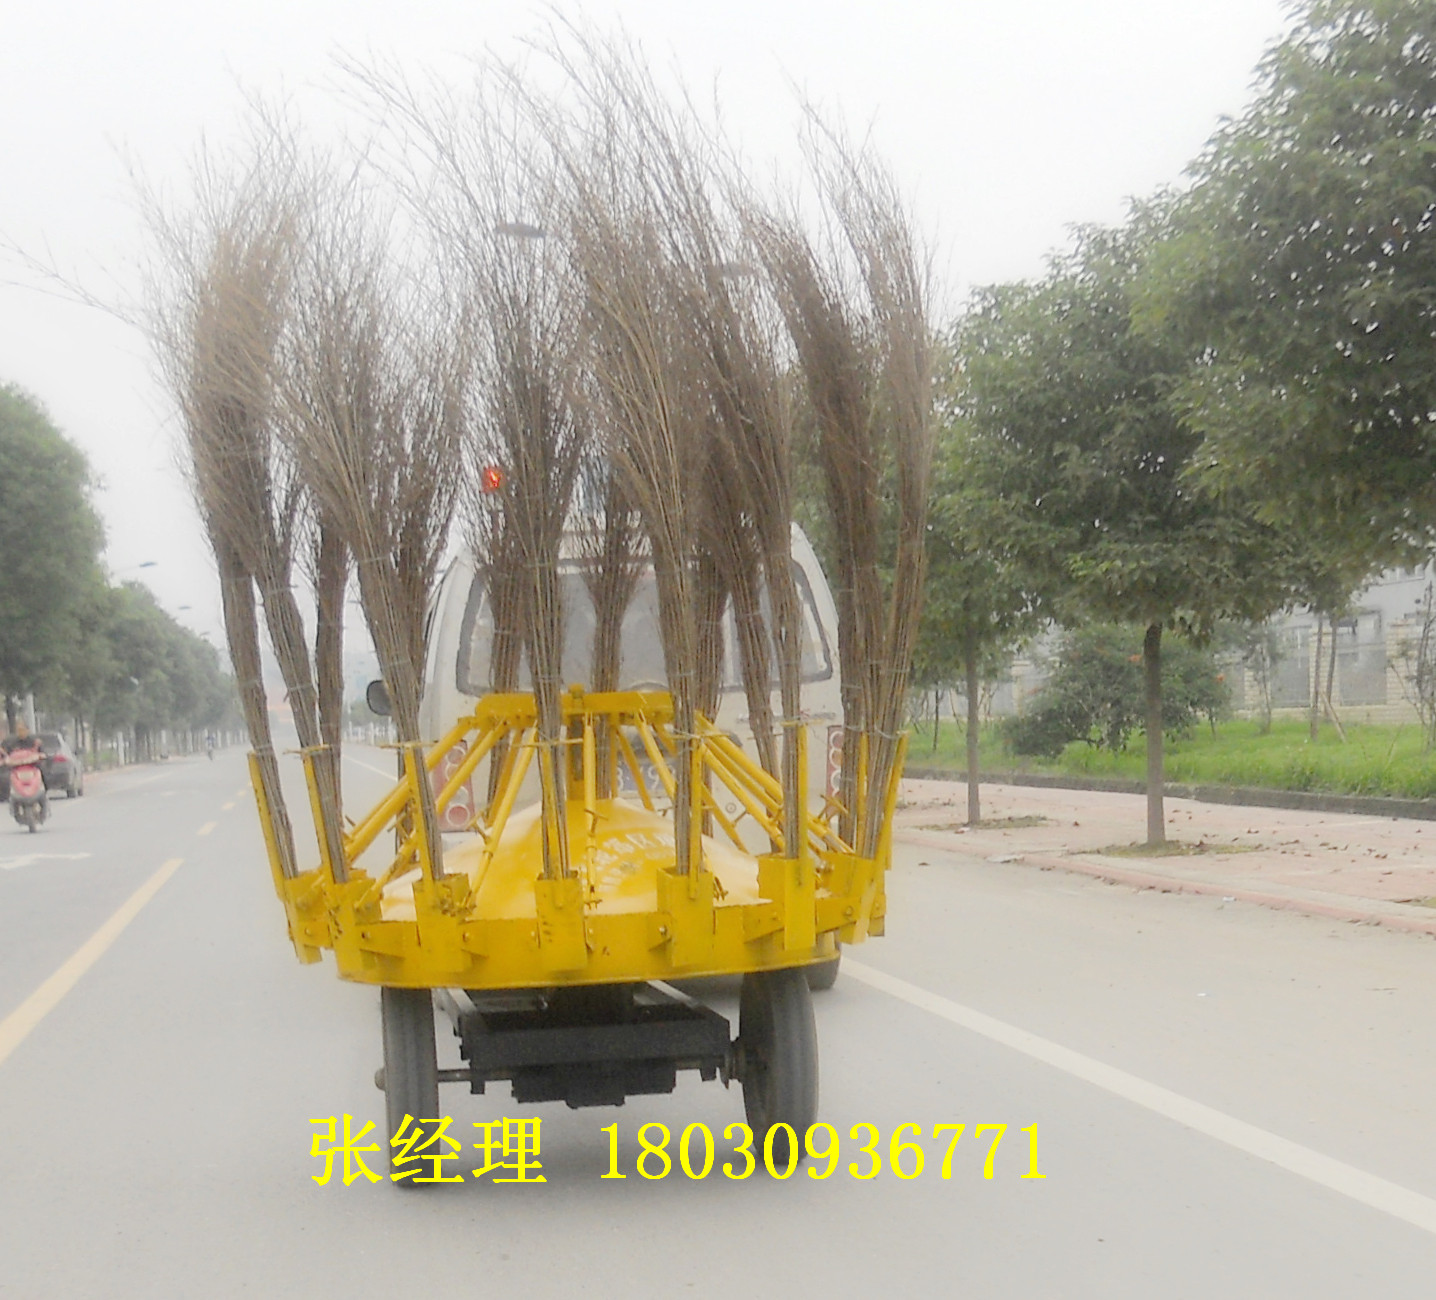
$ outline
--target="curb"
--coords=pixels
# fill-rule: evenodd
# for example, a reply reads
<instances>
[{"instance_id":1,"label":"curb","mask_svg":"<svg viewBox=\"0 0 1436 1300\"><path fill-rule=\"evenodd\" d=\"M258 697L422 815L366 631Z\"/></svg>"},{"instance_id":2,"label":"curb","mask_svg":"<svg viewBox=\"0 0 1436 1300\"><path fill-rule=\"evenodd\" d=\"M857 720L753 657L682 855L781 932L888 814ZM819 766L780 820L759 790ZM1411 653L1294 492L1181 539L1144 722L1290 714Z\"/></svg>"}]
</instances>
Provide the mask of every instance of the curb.
<instances>
[{"instance_id":1,"label":"curb","mask_svg":"<svg viewBox=\"0 0 1436 1300\"><path fill-rule=\"evenodd\" d=\"M1165 796L1210 803L1427 820L1436 820L1436 800L1279 790L1254 787L1168 783L1163 786ZM1024 786L1113 793L1146 794L1146 782L1127 778L1082 777L1025 773L984 773L979 777L982 784ZM965 775L952 769L906 766L903 778L939 780L966 785Z\"/></svg>"},{"instance_id":2,"label":"curb","mask_svg":"<svg viewBox=\"0 0 1436 1300\"><path fill-rule=\"evenodd\" d=\"M1408 905L1375 899L1363 907L1357 898L1350 904L1254 889L1225 882L1204 881L1118 866L1097 855L1082 855L1096 859L1090 863L1068 855L1024 852L1013 859L1014 864L1061 870L1115 884L1170 893L1184 893L1213 896L1334 920L1371 924L1436 938L1436 915L1424 917ZM914 831L894 830L894 840L972 857L952 842L952 836ZM1374 910L1372 903L1380 904L1378 908L1403 910Z\"/></svg>"}]
</instances>

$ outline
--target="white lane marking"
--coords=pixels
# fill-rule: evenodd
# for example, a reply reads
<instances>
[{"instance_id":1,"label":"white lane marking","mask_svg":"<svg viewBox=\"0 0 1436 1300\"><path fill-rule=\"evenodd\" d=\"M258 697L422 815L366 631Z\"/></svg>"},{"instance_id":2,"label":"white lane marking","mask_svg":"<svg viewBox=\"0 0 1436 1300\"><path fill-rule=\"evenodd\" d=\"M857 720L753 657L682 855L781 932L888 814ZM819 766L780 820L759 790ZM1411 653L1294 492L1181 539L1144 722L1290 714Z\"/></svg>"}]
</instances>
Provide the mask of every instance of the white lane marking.
<instances>
[{"instance_id":1,"label":"white lane marking","mask_svg":"<svg viewBox=\"0 0 1436 1300\"><path fill-rule=\"evenodd\" d=\"M391 771L385 771L353 757L348 754L343 754L344 760L384 777L392 782L397 780L397 770Z\"/></svg>"},{"instance_id":2,"label":"white lane marking","mask_svg":"<svg viewBox=\"0 0 1436 1300\"><path fill-rule=\"evenodd\" d=\"M201 826L197 832L197 836L206 836L216 828L217 822L211 821Z\"/></svg>"},{"instance_id":3,"label":"white lane marking","mask_svg":"<svg viewBox=\"0 0 1436 1300\"><path fill-rule=\"evenodd\" d=\"M114 942L120 934L182 864L183 859L173 858L163 863L77 951L17 1008L0 1023L0 1064L59 1002Z\"/></svg>"},{"instance_id":4,"label":"white lane marking","mask_svg":"<svg viewBox=\"0 0 1436 1300\"><path fill-rule=\"evenodd\" d=\"M12 870L31 865L36 862L46 860L76 861L90 858L93 855L88 852L64 853L41 853L25 854L11 858L0 859L0 870Z\"/></svg>"},{"instance_id":5,"label":"white lane marking","mask_svg":"<svg viewBox=\"0 0 1436 1300\"><path fill-rule=\"evenodd\" d=\"M221 805L221 811L231 811L235 806L235 800L231 800Z\"/></svg>"},{"instance_id":6,"label":"white lane marking","mask_svg":"<svg viewBox=\"0 0 1436 1300\"><path fill-rule=\"evenodd\" d=\"M842 971L870 986L1219 1141L1427 1231L1436 1234L1436 1200L1322 1154L1147 1081L853 960L844 952Z\"/></svg>"}]
</instances>

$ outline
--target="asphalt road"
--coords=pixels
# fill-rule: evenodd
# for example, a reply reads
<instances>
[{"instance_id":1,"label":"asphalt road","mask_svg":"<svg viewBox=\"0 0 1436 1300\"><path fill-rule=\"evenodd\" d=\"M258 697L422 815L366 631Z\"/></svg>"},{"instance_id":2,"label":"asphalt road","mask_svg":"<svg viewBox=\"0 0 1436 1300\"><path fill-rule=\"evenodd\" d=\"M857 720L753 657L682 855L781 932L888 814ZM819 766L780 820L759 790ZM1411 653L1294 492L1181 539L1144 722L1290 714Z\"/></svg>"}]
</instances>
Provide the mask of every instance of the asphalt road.
<instances>
[{"instance_id":1,"label":"asphalt road","mask_svg":"<svg viewBox=\"0 0 1436 1300\"><path fill-rule=\"evenodd\" d=\"M986 863L929 848L902 848L890 883L889 936L853 951L835 990L818 996L824 1118L842 1135L841 1159L830 1178L722 1177L732 1144L721 1140L710 1176L638 1177L639 1124L727 1126L743 1117L739 1094L685 1075L672 1097L633 1100L622 1109L515 1108L501 1085L476 1098L459 1086L443 1093L456 1129L506 1116L541 1118L543 1184L498 1186L487 1179L405 1193L385 1181L315 1184L314 1119L382 1120L377 994L295 963L271 889L239 754L93 778L84 800L59 802L39 835L0 823L0 1294L29 1297L512 1295L573 1296L968 1294L976 1296L1301 1297L1428 1294L1436 1262L1436 1057L1430 1027L1436 948L1429 939L1198 897L1135 892L1060 872ZM888 1141L900 1124L921 1125L925 1170L909 1180L889 1172ZM356 795L377 789L386 758L367 752L345 766ZM881 1134L882 1172L859 1180L869 1163L849 1131L862 1123ZM967 1124L944 1180L936 1124ZM117 935L103 926L148 881L153 892ZM1007 1124L987 1179L981 1169L993 1135L981 1125ZM604 1180L615 1121L621 1180ZM734 989L717 986L705 994L736 1017ZM1027 1127L1035 1125L1040 1179L1031 1179Z\"/></svg>"}]
</instances>

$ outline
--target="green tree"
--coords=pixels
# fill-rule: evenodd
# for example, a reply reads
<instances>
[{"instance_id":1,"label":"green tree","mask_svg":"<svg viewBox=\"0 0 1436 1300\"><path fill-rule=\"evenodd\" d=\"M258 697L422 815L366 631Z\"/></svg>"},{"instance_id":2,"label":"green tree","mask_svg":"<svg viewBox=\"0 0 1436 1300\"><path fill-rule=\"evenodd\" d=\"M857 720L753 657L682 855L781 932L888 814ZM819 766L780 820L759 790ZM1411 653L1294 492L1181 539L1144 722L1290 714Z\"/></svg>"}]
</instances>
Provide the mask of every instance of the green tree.
<instances>
[{"instance_id":1,"label":"green tree","mask_svg":"<svg viewBox=\"0 0 1436 1300\"><path fill-rule=\"evenodd\" d=\"M107 589L98 607L100 642L87 656L96 676L85 684L96 729L132 731L137 752L152 757L155 737L163 730L207 730L221 726L234 711L234 683L221 672L216 651L201 638L181 626L159 606L147 588L136 582Z\"/></svg>"},{"instance_id":2,"label":"green tree","mask_svg":"<svg viewBox=\"0 0 1436 1300\"><path fill-rule=\"evenodd\" d=\"M66 647L83 600L95 583L103 531L89 496L93 481L85 455L62 435L37 402L13 386L0 387L0 463L5 467L4 502L0 515L0 691L6 698L8 725L14 726L14 699L40 687Z\"/></svg>"},{"instance_id":3,"label":"green tree","mask_svg":"<svg viewBox=\"0 0 1436 1300\"><path fill-rule=\"evenodd\" d=\"M1008 721L1007 728L1015 753L1056 758L1070 742L1079 741L1116 752L1125 748L1132 733L1144 725L1143 627L1098 624L1068 631L1063 637L1052 672L1025 713ZM1162 723L1165 734L1184 735L1203 717L1214 725L1229 707L1230 694L1211 649L1180 642L1163 651Z\"/></svg>"},{"instance_id":4,"label":"green tree","mask_svg":"<svg viewBox=\"0 0 1436 1300\"><path fill-rule=\"evenodd\" d=\"M1013 519L1011 537L1058 617L1071 625L1093 620L1142 624L1147 746L1148 843L1164 842L1161 651L1163 629L1179 629L1200 639L1221 619L1265 616L1289 598L1291 551L1285 535L1259 520L1240 493L1209 488L1192 473L1203 440L1171 400L1174 380L1186 370L1187 354L1166 336L1134 328L1131 295L1147 254L1165 232L1164 211L1148 207L1120 229L1082 229L1073 252L1055 260L1042 282L1004 285L982 292L961 327L960 346L964 368L963 417L1000 468L1000 491Z\"/></svg>"},{"instance_id":5,"label":"green tree","mask_svg":"<svg viewBox=\"0 0 1436 1300\"><path fill-rule=\"evenodd\" d=\"M1261 64L1258 94L1248 111L1219 131L1193 169L1194 185L1178 203L1173 237L1151 258L1139 309L1148 326L1170 326L1187 339L1196 357L1177 394L1193 428L1207 435L1203 457L1212 471L1261 498L1267 515L1298 522L1341 564L1366 571L1436 542L1436 167L1436 7L1427 0L1308 0L1289 35Z\"/></svg>"},{"instance_id":6,"label":"green tree","mask_svg":"<svg viewBox=\"0 0 1436 1300\"><path fill-rule=\"evenodd\" d=\"M955 355L950 352L939 381L944 417L935 457L928 531L928 561L923 612L914 659L913 685L930 688L963 680L967 707L966 726L968 821L976 826L981 816L978 750L981 684L1004 664L1020 642L1037 630L1041 608L1034 581L1012 541L1015 521L1009 506L1001 497L987 446L963 424L957 396L961 382Z\"/></svg>"},{"instance_id":7,"label":"green tree","mask_svg":"<svg viewBox=\"0 0 1436 1300\"><path fill-rule=\"evenodd\" d=\"M97 571L77 605L70 633L60 655L47 672L43 686L43 698L47 711L63 713L75 722L75 744L83 746L92 735L95 716L118 670L110 637L110 623L116 590L103 583Z\"/></svg>"},{"instance_id":8,"label":"green tree","mask_svg":"<svg viewBox=\"0 0 1436 1300\"><path fill-rule=\"evenodd\" d=\"M142 583L130 582L115 589L108 634L116 668L105 697L99 719L102 727L132 731L141 757L152 757L152 734L161 727L171 711L172 695L169 679L162 611Z\"/></svg>"}]
</instances>

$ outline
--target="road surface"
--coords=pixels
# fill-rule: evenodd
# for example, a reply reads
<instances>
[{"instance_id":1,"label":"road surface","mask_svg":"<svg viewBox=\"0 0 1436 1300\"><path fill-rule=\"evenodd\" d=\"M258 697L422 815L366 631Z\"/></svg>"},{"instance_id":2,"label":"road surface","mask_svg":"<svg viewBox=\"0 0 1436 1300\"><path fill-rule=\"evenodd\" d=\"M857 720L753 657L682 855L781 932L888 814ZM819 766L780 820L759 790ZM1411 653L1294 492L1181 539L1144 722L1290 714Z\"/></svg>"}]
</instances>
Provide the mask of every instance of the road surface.
<instances>
[{"instance_id":1,"label":"road surface","mask_svg":"<svg viewBox=\"0 0 1436 1300\"><path fill-rule=\"evenodd\" d=\"M238 752L94 777L84 800L60 801L40 834L0 824L0 1294L27 1297L518 1295L528 1296L915 1295L1150 1297L1370 1296L1426 1293L1436 1266L1436 1054L1430 1029L1436 950L1431 939L1200 897L1141 892L1021 863L996 864L931 846L901 846L890 882L889 936L851 951L835 990L818 996L823 1116L842 1138L832 1176L725 1178L723 1128L743 1118L739 1092L682 1075L676 1093L612 1109L516 1108L502 1084L477 1098L458 1086L442 1094L456 1131L505 1117L541 1119L543 1183L498 1185L486 1178L413 1192L324 1172L310 1145L329 1117L382 1122L377 994L295 963L272 890ZM638 1126L704 1124L719 1137L714 1170L704 1179L638 1177ZM903 1124L921 1126L924 1172L906 1180L889 1171L890 1137ZM361 749L344 766L353 794L378 791L388 758ZM859 1151L867 1124L880 1135L881 1173ZM736 1019L736 990L719 984L703 993ZM941 1177L950 1134L933 1137L935 1124L967 1125ZM610 1179L609 1125L617 1122L619 1179ZM995 1129L1008 1125L983 1177Z\"/></svg>"}]
</instances>

